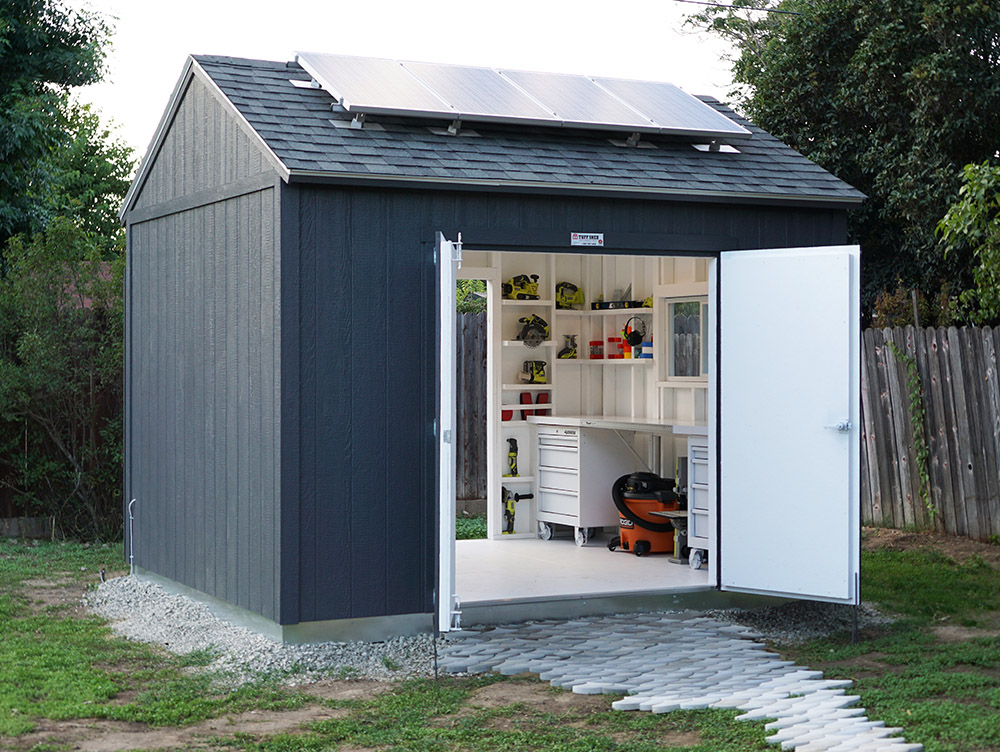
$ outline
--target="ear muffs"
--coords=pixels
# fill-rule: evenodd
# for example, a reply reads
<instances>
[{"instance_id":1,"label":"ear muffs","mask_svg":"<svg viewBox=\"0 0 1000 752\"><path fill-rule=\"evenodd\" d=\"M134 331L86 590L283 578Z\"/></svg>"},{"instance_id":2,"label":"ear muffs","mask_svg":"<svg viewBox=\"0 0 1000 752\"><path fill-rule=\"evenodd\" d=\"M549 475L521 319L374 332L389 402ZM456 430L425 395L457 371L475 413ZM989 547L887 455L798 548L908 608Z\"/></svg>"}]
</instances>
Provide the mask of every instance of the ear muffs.
<instances>
[{"instance_id":1,"label":"ear muffs","mask_svg":"<svg viewBox=\"0 0 1000 752\"><path fill-rule=\"evenodd\" d=\"M626 323L622 331L623 336L625 340L630 347L636 347L642 344L645 331L644 326L641 331L631 328L632 321L638 321L641 325L643 322L637 317L631 317Z\"/></svg>"}]
</instances>

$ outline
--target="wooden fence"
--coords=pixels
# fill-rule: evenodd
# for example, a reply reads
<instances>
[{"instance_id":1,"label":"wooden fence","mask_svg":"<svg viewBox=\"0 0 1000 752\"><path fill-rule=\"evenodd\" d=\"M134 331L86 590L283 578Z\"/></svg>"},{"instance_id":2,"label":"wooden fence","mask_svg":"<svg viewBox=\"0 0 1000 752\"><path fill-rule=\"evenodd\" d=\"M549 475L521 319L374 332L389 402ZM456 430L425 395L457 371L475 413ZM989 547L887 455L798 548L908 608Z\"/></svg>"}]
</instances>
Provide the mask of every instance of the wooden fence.
<instances>
[{"instance_id":1,"label":"wooden fence","mask_svg":"<svg viewBox=\"0 0 1000 752\"><path fill-rule=\"evenodd\" d=\"M862 521L896 527L933 527L939 531L981 539L1000 534L1000 387L997 376L1000 329L980 328L916 329L907 328L865 330L862 340ZM913 388L921 389L922 420L914 415L910 396ZM926 447L925 461L920 463L918 449L920 430ZM911 363L919 379L911 377Z\"/></svg>"},{"instance_id":2,"label":"wooden fence","mask_svg":"<svg viewBox=\"0 0 1000 752\"><path fill-rule=\"evenodd\" d=\"M460 500L486 499L487 481L486 421L487 379L486 364L488 335L484 313L456 313L457 363L456 466L456 498Z\"/></svg>"}]
</instances>

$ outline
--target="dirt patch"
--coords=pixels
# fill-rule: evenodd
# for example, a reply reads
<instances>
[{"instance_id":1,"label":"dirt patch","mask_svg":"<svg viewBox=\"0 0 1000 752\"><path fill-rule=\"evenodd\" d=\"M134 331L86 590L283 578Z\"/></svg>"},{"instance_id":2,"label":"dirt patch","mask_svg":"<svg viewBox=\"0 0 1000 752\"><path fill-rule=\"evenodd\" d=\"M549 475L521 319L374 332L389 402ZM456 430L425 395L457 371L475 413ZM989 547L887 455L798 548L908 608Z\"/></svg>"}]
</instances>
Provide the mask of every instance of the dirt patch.
<instances>
[{"instance_id":1,"label":"dirt patch","mask_svg":"<svg viewBox=\"0 0 1000 752\"><path fill-rule=\"evenodd\" d=\"M1000 636L1000 630L996 629L987 629L957 625L941 625L933 627L934 634L941 640L948 643L965 642L973 639L990 638Z\"/></svg>"},{"instance_id":2,"label":"dirt patch","mask_svg":"<svg viewBox=\"0 0 1000 752\"><path fill-rule=\"evenodd\" d=\"M115 752L126 749L160 750L165 749L195 749L207 747L210 737L228 737L238 732L250 734L256 737L281 733L294 733L302 730L306 723L345 716L348 711L315 705L295 710L281 711L251 711L236 715L214 719L184 728L150 728L140 724L105 721L88 721L42 722L36 731L18 738L0 740L0 748L17 752L42 744L67 747L85 752Z\"/></svg>"},{"instance_id":3,"label":"dirt patch","mask_svg":"<svg viewBox=\"0 0 1000 752\"><path fill-rule=\"evenodd\" d=\"M488 685L474 691L468 702L469 706L489 708L506 706L521 703L540 713L583 715L606 711L610 706L611 696L595 695L580 695L567 691L554 689L548 684L507 681Z\"/></svg>"},{"instance_id":4,"label":"dirt patch","mask_svg":"<svg viewBox=\"0 0 1000 752\"><path fill-rule=\"evenodd\" d=\"M388 692L393 688L393 683L387 682L360 680L352 680L334 681L330 680L304 685L299 688L303 693L323 700L336 700L343 701L367 699Z\"/></svg>"},{"instance_id":5,"label":"dirt patch","mask_svg":"<svg viewBox=\"0 0 1000 752\"><path fill-rule=\"evenodd\" d=\"M864 550L914 550L930 547L961 564L973 556L978 556L996 569L1000 569L1000 546L982 541L961 537L932 532L912 532L883 528L867 527L863 529L862 546Z\"/></svg>"},{"instance_id":6,"label":"dirt patch","mask_svg":"<svg viewBox=\"0 0 1000 752\"><path fill-rule=\"evenodd\" d=\"M879 677L894 673L902 673L907 667L903 665L895 665L884 661L886 654L877 652L860 655L851 659L824 663L823 668L826 673L835 668L837 675L845 675L849 678L859 679Z\"/></svg>"}]
</instances>

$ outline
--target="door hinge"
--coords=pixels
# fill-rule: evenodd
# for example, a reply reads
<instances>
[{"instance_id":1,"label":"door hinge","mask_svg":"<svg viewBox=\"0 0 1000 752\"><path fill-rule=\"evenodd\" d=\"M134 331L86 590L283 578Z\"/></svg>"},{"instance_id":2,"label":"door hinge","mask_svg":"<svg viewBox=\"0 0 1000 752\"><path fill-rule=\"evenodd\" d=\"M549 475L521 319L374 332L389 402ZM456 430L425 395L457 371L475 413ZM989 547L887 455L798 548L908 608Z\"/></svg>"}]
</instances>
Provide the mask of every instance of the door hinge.
<instances>
[{"instance_id":1,"label":"door hinge","mask_svg":"<svg viewBox=\"0 0 1000 752\"><path fill-rule=\"evenodd\" d=\"M449 428L443 431L443 442L448 444L452 443L452 432Z\"/></svg>"},{"instance_id":2,"label":"door hinge","mask_svg":"<svg viewBox=\"0 0 1000 752\"><path fill-rule=\"evenodd\" d=\"M457 594L453 594L452 615L452 620L451 627L454 629L461 629L461 614L462 616L460 596Z\"/></svg>"}]
</instances>

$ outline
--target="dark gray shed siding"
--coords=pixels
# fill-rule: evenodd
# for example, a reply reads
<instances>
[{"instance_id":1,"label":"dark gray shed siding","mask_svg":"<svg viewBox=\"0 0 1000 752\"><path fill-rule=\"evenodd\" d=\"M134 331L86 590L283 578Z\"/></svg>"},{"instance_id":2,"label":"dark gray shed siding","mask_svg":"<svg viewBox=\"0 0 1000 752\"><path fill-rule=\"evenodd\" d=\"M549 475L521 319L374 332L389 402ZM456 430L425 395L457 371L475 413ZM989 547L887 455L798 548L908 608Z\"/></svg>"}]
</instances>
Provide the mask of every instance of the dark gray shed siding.
<instances>
[{"instance_id":1,"label":"dark gray shed siding","mask_svg":"<svg viewBox=\"0 0 1000 752\"><path fill-rule=\"evenodd\" d=\"M280 365L280 266L278 254L279 196L276 174L246 128L204 82L193 76L181 91L178 108L127 219L129 244L126 306L126 499L135 498L135 565L277 621L280 608L280 447L279 424Z\"/></svg>"},{"instance_id":2,"label":"dark gray shed siding","mask_svg":"<svg viewBox=\"0 0 1000 752\"><path fill-rule=\"evenodd\" d=\"M279 610L279 488L278 383L280 347L275 189L271 188L130 226L129 327L130 345L127 495L136 499L135 562L140 567L275 620Z\"/></svg>"},{"instance_id":3,"label":"dark gray shed siding","mask_svg":"<svg viewBox=\"0 0 1000 752\"><path fill-rule=\"evenodd\" d=\"M175 199L189 197L202 191L220 188L253 176L274 172L259 145L250 139L247 130L201 79L192 77L181 95L180 103L173 120L166 132L155 162L135 202L134 210L161 205Z\"/></svg>"},{"instance_id":4,"label":"dark gray shed siding","mask_svg":"<svg viewBox=\"0 0 1000 752\"><path fill-rule=\"evenodd\" d=\"M284 285L285 347L285 363L283 428L285 435L283 522L296 518L298 562L286 558L285 565L297 567L298 583L286 580L281 623L431 612L437 563L436 518L437 445L432 429L437 407L437 273L433 261L434 232L441 229L453 240L460 230L468 246L568 251L568 234L574 230L605 232L609 252L667 253L742 248L813 246L844 243L846 230L843 210L735 206L631 200L430 191L381 190L292 184L283 190L283 269L298 268L298 285ZM290 538L282 550L290 556Z\"/></svg>"}]
</instances>

